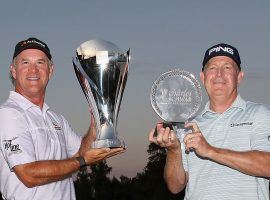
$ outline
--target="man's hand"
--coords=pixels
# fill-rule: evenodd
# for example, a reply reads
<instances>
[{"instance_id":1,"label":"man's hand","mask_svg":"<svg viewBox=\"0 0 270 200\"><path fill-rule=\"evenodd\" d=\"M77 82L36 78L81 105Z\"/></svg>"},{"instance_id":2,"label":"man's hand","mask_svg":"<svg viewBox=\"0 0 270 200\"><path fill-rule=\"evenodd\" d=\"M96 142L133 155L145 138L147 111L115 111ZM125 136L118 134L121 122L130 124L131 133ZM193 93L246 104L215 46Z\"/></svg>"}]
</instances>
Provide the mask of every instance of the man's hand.
<instances>
[{"instance_id":1,"label":"man's hand","mask_svg":"<svg viewBox=\"0 0 270 200\"><path fill-rule=\"evenodd\" d=\"M162 147L168 148L166 149L169 150L179 150L180 148L180 143L176 136L175 132L168 127L164 128L162 123L158 123L156 128L157 128L157 133L158 133L156 137L154 136L155 130L155 129L152 129L149 134L149 141L158 145Z\"/></svg>"},{"instance_id":2,"label":"man's hand","mask_svg":"<svg viewBox=\"0 0 270 200\"><path fill-rule=\"evenodd\" d=\"M187 151L193 150L200 156L206 158L208 158L209 155L213 149L214 148L210 145L208 143L201 132L197 124L193 122L188 122L185 126L185 128L192 128L193 130L193 132L186 135L184 139L185 146Z\"/></svg>"},{"instance_id":3,"label":"man's hand","mask_svg":"<svg viewBox=\"0 0 270 200\"><path fill-rule=\"evenodd\" d=\"M92 111L90 110L91 115L91 119L90 126L87 132L84 136L82 140L81 145L79 151L79 155L81 155L85 153L90 148L92 143L96 138L96 126L94 116Z\"/></svg>"},{"instance_id":4,"label":"man's hand","mask_svg":"<svg viewBox=\"0 0 270 200\"><path fill-rule=\"evenodd\" d=\"M17 176L26 187L33 187L46 184L64 179L68 177L73 173L78 170L79 164L77 160L73 157L68 159L62 160L49 160L37 161L29 163L14 166L13 169ZM119 154L124 152L124 148L117 148L113 149L105 148L99 149L89 149L85 152L83 156L85 160L87 165L93 164L105 159L114 155Z\"/></svg>"},{"instance_id":5,"label":"man's hand","mask_svg":"<svg viewBox=\"0 0 270 200\"><path fill-rule=\"evenodd\" d=\"M98 149L89 149L83 153L85 154L81 155L83 156L88 166L89 165L94 164L98 162L108 158L115 155L120 154L126 151L125 150L124 148L100 148Z\"/></svg>"},{"instance_id":6,"label":"man's hand","mask_svg":"<svg viewBox=\"0 0 270 200\"><path fill-rule=\"evenodd\" d=\"M179 192L184 189L186 184L188 180L188 176L186 172L184 170L182 162L181 147L180 143L174 131L169 128L170 127L163 128L163 123L158 123L156 128L157 130L157 136L154 136L155 130L154 128L149 134L149 141L167 149L167 153L166 162L164 169L164 178L166 182L168 188L171 192L175 194Z\"/></svg>"}]
</instances>

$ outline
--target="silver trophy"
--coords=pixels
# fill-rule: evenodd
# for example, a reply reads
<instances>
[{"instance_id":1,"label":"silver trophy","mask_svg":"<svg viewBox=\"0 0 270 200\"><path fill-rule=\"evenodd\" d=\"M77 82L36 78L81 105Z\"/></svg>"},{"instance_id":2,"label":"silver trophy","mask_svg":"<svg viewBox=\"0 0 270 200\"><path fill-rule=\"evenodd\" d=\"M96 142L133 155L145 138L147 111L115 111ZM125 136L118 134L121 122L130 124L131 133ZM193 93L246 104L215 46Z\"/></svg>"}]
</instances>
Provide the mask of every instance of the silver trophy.
<instances>
[{"instance_id":1,"label":"silver trophy","mask_svg":"<svg viewBox=\"0 0 270 200\"><path fill-rule=\"evenodd\" d=\"M201 87L198 81L192 73L178 69L174 69L176 70L169 71L162 74L158 78L154 83L151 89L151 94L150 96L151 104L156 113L165 121L163 125L165 127L169 126L170 128L176 130L182 128L183 130L184 122L192 118L196 114L200 107L202 100L202 94Z\"/></svg>"},{"instance_id":2,"label":"silver trophy","mask_svg":"<svg viewBox=\"0 0 270 200\"><path fill-rule=\"evenodd\" d=\"M117 137L117 121L121 102L127 79L130 57L130 51L123 52L114 44L110 42L102 40L90 40L81 44L76 51L76 56L73 60L73 64L76 75L88 102L90 109L90 111L94 116L96 128L96 138L92 145L92 148L99 148L108 147L112 148L117 147L125 147L124 142Z\"/></svg>"}]
</instances>

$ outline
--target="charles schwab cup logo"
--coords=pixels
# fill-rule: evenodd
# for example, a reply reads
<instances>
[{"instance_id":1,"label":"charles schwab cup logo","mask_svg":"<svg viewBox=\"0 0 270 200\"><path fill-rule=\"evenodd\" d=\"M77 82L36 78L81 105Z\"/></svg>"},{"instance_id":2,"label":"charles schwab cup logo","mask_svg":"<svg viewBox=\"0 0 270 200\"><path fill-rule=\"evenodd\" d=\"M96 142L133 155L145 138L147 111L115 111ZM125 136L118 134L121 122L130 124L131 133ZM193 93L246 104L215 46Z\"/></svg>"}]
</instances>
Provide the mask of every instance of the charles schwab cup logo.
<instances>
[{"instance_id":1,"label":"charles schwab cup logo","mask_svg":"<svg viewBox=\"0 0 270 200\"><path fill-rule=\"evenodd\" d=\"M8 140L3 140L3 145L5 150L9 152L9 155L13 154L17 154L22 152L22 150L20 148L19 144L15 144L14 141L19 137L15 137L15 138Z\"/></svg>"},{"instance_id":2,"label":"charles schwab cup logo","mask_svg":"<svg viewBox=\"0 0 270 200\"><path fill-rule=\"evenodd\" d=\"M228 47L227 47L217 46L219 47L215 47L209 50L209 55L211 55L211 53L216 52L218 52L223 51L228 53L234 55L234 53L233 49L232 49Z\"/></svg>"}]
</instances>

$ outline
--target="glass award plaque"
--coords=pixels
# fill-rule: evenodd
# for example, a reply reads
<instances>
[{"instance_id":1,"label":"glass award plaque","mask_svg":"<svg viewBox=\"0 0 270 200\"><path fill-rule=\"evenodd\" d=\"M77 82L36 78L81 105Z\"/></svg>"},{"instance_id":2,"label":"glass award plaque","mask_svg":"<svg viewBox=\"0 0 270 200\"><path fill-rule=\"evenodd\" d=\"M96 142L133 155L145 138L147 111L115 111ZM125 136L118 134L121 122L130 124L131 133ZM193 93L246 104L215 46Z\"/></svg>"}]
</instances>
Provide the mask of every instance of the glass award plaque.
<instances>
[{"instance_id":1,"label":"glass award plaque","mask_svg":"<svg viewBox=\"0 0 270 200\"><path fill-rule=\"evenodd\" d=\"M176 69L164 73L159 76L153 84L151 90L150 98L153 109L158 114L160 118L164 120L164 127L169 125L174 128L183 128L185 122L195 116L200 107L202 100L202 94L201 87L198 80L196 79L194 75L189 72L180 69Z\"/></svg>"}]
</instances>

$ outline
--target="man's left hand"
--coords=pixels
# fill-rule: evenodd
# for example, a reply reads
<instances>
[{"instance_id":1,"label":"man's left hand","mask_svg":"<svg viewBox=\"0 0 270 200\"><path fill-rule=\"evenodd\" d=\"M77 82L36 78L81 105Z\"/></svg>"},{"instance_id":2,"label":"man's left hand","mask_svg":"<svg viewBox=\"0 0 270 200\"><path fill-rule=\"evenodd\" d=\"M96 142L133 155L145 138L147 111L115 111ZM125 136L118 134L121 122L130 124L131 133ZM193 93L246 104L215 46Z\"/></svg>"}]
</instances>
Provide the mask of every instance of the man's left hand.
<instances>
[{"instance_id":1,"label":"man's left hand","mask_svg":"<svg viewBox=\"0 0 270 200\"><path fill-rule=\"evenodd\" d=\"M206 140L200 130L198 126L195 122L189 122L185 124L185 128L191 128L193 129L192 133L187 134L184 139L185 146L187 151L194 150L199 156L207 158L213 149L213 148Z\"/></svg>"}]
</instances>

